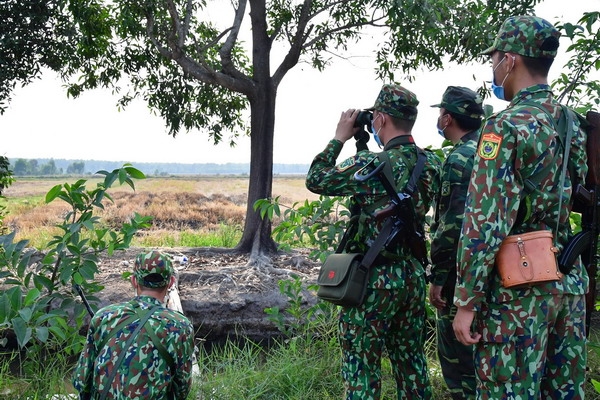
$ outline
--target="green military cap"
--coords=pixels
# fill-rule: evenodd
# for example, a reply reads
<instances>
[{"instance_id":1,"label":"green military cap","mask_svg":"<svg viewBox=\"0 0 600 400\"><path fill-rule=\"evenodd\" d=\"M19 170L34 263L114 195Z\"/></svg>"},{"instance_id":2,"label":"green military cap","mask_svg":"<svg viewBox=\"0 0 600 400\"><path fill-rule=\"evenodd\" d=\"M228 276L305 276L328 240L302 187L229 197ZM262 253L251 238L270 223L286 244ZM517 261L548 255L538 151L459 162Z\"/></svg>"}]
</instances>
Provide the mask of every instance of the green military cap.
<instances>
[{"instance_id":1,"label":"green military cap","mask_svg":"<svg viewBox=\"0 0 600 400\"><path fill-rule=\"evenodd\" d=\"M441 107L452 113L466 116L467 117L480 119L485 114L482 105L482 98L474 91L465 87L453 86L449 86L443 94L441 103L430 106L433 107Z\"/></svg>"},{"instance_id":2,"label":"green military cap","mask_svg":"<svg viewBox=\"0 0 600 400\"><path fill-rule=\"evenodd\" d=\"M146 287L153 288L161 288L166 286L171 278L174 274L174 270L169 256L157 251L150 251L152 252L139 254L136 258L134 266L134 274L139 284Z\"/></svg>"},{"instance_id":3,"label":"green military cap","mask_svg":"<svg viewBox=\"0 0 600 400\"><path fill-rule=\"evenodd\" d=\"M366 110L370 111L377 110L399 119L410 120L416 120L418 109L417 111L417 106L419 103L415 94L402 86L393 84L387 84L382 87L373 107Z\"/></svg>"},{"instance_id":4,"label":"green military cap","mask_svg":"<svg viewBox=\"0 0 600 400\"><path fill-rule=\"evenodd\" d=\"M510 53L514 53L533 58L555 58L559 44L560 32L551 24L547 21L541 18L533 16L513 16L505 20L496 37L492 46L480 54L484 55L488 55L496 51L500 51Z\"/></svg>"}]
</instances>

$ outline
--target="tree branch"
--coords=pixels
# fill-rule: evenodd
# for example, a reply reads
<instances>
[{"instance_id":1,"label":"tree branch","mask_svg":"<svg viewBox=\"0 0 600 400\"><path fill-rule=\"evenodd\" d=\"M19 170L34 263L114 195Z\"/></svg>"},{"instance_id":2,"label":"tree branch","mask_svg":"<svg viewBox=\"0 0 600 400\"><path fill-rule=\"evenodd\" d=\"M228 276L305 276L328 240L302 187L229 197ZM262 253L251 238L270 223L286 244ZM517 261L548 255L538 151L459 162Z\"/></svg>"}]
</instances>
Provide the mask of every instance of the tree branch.
<instances>
[{"instance_id":1,"label":"tree branch","mask_svg":"<svg viewBox=\"0 0 600 400\"><path fill-rule=\"evenodd\" d=\"M176 45L179 49L183 48L183 44L185 43L185 36L184 29L181 24L177 10L173 0L167 0L166 3L168 11L172 21L173 29L169 31L170 35L168 40L173 43L172 47Z\"/></svg>"},{"instance_id":2,"label":"tree branch","mask_svg":"<svg viewBox=\"0 0 600 400\"><path fill-rule=\"evenodd\" d=\"M273 75L273 80L275 87L277 87L287 72L297 64L303 48L302 45L304 38L308 35L312 28L307 29L308 22L317 14L311 15L310 11L313 1L311 0L305 0L303 4L296 31L291 42L290 49Z\"/></svg>"},{"instance_id":3,"label":"tree branch","mask_svg":"<svg viewBox=\"0 0 600 400\"><path fill-rule=\"evenodd\" d=\"M245 75L243 74L236 68L232 58L232 51L238 38L239 33L246 9L247 0L241 0L236 10L232 27L228 29L229 35L222 47L219 49L219 53L221 60L222 67L224 72L234 77L241 78L245 78Z\"/></svg>"},{"instance_id":4,"label":"tree branch","mask_svg":"<svg viewBox=\"0 0 600 400\"><path fill-rule=\"evenodd\" d=\"M194 1L192 0L188 0L186 8L184 21L182 34L180 38L180 40L178 44L180 47L183 47L185 43L185 39L187 36L189 32L189 28L193 11L193 7Z\"/></svg>"},{"instance_id":5,"label":"tree branch","mask_svg":"<svg viewBox=\"0 0 600 400\"><path fill-rule=\"evenodd\" d=\"M152 13L148 12L146 15L146 19L147 23L146 28L147 35L149 39L162 56L169 59L173 58L172 52L166 47L162 46L154 34L155 21Z\"/></svg>"}]
</instances>

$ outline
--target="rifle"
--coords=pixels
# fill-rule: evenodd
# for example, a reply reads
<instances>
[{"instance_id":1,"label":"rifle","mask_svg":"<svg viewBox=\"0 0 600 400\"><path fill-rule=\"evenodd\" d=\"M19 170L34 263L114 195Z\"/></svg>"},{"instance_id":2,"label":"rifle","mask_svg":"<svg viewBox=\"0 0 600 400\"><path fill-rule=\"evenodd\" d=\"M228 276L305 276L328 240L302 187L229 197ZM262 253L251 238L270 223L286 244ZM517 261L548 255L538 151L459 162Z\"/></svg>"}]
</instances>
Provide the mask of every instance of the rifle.
<instances>
[{"instance_id":1,"label":"rifle","mask_svg":"<svg viewBox=\"0 0 600 400\"><path fill-rule=\"evenodd\" d=\"M358 181L362 182L376 176L379 179L390 199L390 205L378 212L374 216L377 221L381 221L388 218L392 218L393 222L392 229L384 245L385 250L392 250L399 244L404 244L408 246L413 256L425 267L429 264L424 232L422 225L418 223L412 196L416 187L416 181L422 169L426 156L420 152L417 164L414 169L410 180L405 191L398 193L394 184L384 170L389 161L382 161L377 167L367 174L362 173L364 168L354 174L354 178Z\"/></svg>"},{"instance_id":2,"label":"rifle","mask_svg":"<svg viewBox=\"0 0 600 400\"><path fill-rule=\"evenodd\" d=\"M87 310L91 317L93 317L94 313L80 285L76 284L73 284L74 288L81 298Z\"/></svg>"},{"instance_id":3,"label":"rifle","mask_svg":"<svg viewBox=\"0 0 600 400\"><path fill-rule=\"evenodd\" d=\"M596 298L596 286L598 263L598 236L600 232L599 210L600 204L600 165L600 112L589 111L586 115L587 150L588 170L583 187L580 183L575 189L573 211L581 213L581 230L566 245L559 260L559 266L572 266L580 255L589 276L590 281L589 290L585 297L586 303L586 329L589 333L592 312L595 308Z\"/></svg>"}]
</instances>

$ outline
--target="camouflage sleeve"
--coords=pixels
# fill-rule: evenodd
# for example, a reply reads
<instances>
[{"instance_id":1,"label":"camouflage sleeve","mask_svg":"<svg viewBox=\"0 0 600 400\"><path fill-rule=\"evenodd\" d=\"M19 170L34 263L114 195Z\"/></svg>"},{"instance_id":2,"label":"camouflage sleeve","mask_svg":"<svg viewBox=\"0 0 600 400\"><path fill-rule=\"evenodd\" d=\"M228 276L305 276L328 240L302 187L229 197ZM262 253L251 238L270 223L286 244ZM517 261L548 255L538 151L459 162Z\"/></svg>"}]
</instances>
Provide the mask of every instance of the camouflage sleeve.
<instances>
[{"instance_id":1,"label":"camouflage sleeve","mask_svg":"<svg viewBox=\"0 0 600 400\"><path fill-rule=\"evenodd\" d=\"M463 219L466 195L473 165L473 155L476 145L476 141L465 143L462 147L470 146L470 148L458 148L449 155L442 168L441 185L437 202L434 228L431 245L432 275L433 283L441 286L446 282L449 272L456 268L456 257L459 238Z\"/></svg>"},{"instance_id":2,"label":"camouflage sleeve","mask_svg":"<svg viewBox=\"0 0 600 400\"><path fill-rule=\"evenodd\" d=\"M343 160L340 164L336 165L336 161L344 145L339 141L334 139L329 142L324 150L315 157L308 171L306 181L306 187L312 192L319 194L333 196L349 196L357 194L357 191L361 193L385 193L380 184L365 183L360 183L354 179L354 174L361 168L377 156L369 151L362 151L358 152L353 156Z\"/></svg>"},{"instance_id":3,"label":"camouflage sleeve","mask_svg":"<svg viewBox=\"0 0 600 400\"><path fill-rule=\"evenodd\" d=\"M86 395L91 395L93 383L93 372L94 362L97 356L94 341L94 319L92 319L89 327L85 345L74 371L73 380L73 386L80 394L81 398L87 398Z\"/></svg>"},{"instance_id":4,"label":"camouflage sleeve","mask_svg":"<svg viewBox=\"0 0 600 400\"><path fill-rule=\"evenodd\" d=\"M173 378L172 388L176 399L181 400L185 400L190 392L192 384L192 366L194 347L194 337L193 326L189 321L185 321L181 328L180 333L175 339L174 342L177 346L178 350L176 356L176 372Z\"/></svg>"},{"instance_id":5,"label":"camouflage sleeve","mask_svg":"<svg viewBox=\"0 0 600 400\"><path fill-rule=\"evenodd\" d=\"M488 287L491 272L493 268L496 254L502 241L507 235L517 214L522 186L515 172L515 160L522 160L524 156L515 145L517 134L535 135L535 127L531 133L531 126L526 123L515 126L508 116L503 117L499 115L488 119L482 132L480 141L476 152L466 200L464 218L458 246L458 272L454 303L458 306L477 311L480 304L485 297Z\"/></svg>"}]
</instances>

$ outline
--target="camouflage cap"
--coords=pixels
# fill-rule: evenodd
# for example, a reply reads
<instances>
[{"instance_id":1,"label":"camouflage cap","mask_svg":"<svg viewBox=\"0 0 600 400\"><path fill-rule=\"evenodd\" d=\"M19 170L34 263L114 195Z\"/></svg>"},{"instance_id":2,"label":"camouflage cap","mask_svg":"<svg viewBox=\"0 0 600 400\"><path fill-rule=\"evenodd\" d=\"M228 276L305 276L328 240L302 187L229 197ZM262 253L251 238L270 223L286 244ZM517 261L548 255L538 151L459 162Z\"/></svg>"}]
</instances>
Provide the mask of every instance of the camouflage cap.
<instances>
[{"instance_id":1,"label":"camouflage cap","mask_svg":"<svg viewBox=\"0 0 600 400\"><path fill-rule=\"evenodd\" d=\"M488 55L496 51L519 54L525 56L535 58L555 58L559 44L560 32L551 24L547 21L541 18L533 16L513 16L505 20L496 37L492 46L480 54L484 55Z\"/></svg>"},{"instance_id":2,"label":"camouflage cap","mask_svg":"<svg viewBox=\"0 0 600 400\"><path fill-rule=\"evenodd\" d=\"M474 91L465 87L453 86L449 86L443 94L441 103L430 106L433 107L441 107L452 113L462 115L471 118L481 119L484 114L484 111L482 105L482 98Z\"/></svg>"},{"instance_id":3,"label":"camouflage cap","mask_svg":"<svg viewBox=\"0 0 600 400\"><path fill-rule=\"evenodd\" d=\"M419 103L415 94L407 89L399 85L387 84L382 87L373 107L366 109L370 111L377 110L399 119L410 120L416 120L418 109L417 111L417 106Z\"/></svg>"},{"instance_id":4,"label":"camouflage cap","mask_svg":"<svg viewBox=\"0 0 600 400\"><path fill-rule=\"evenodd\" d=\"M169 256L163 254L157 251L151 251L153 252L139 254L136 258L133 272L139 284L146 287L153 288L160 288L164 287L168 284L169 280L174 274L174 270Z\"/></svg>"}]
</instances>

